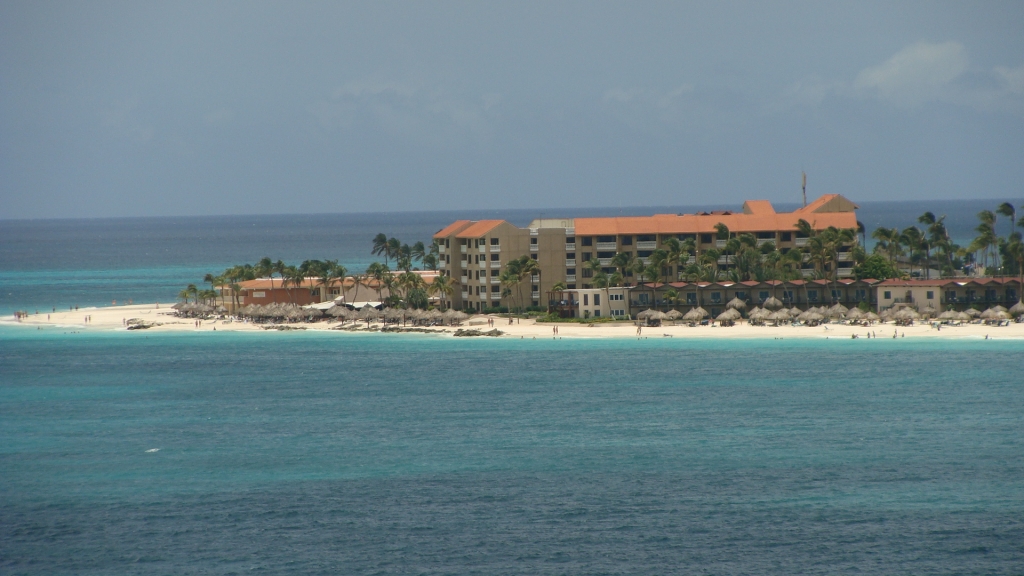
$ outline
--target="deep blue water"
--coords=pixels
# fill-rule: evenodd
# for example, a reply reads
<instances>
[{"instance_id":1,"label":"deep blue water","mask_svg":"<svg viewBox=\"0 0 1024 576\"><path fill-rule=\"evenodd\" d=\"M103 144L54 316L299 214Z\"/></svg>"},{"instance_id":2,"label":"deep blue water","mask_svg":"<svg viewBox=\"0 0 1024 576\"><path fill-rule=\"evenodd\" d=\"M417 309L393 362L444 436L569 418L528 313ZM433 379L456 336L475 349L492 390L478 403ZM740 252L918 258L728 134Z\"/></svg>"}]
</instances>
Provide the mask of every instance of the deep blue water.
<instances>
[{"instance_id":1,"label":"deep blue water","mask_svg":"<svg viewBox=\"0 0 1024 576\"><path fill-rule=\"evenodd\" d=\"M417 336L258 333L90 333L67 335L4 327L0 339L0 574L23 574L1012 574L1024 567L1024 392L1021 385L1022 344L1005 341L912 342L885 340L714 342L681 339L637 341L468 340Z\"/></svg>"},{"instance_id":2,"label":"deep blue water","mask_svg":"<svg viewBox=\"0 0 1024 576\"><path fill-rule=\"evenodd\" d=\"M203 276L240 263L253 263L265 255L295 265L306 259L337 259L351 270L364 270L374 258L370 253L372 238L380 231L411 244L417 241L428 242L435 232L457 218L503 218L523 227L534 217L616 215L686 212L723 206L624 207L619 209L571 208L541 212L528 210L423 212L413 213L133 218L74 220L0 220L0 316L18 310L41 311L55 307L109 305L113 300L142 302L171 301L190 282L201 286ZM1002 200L966 200L962 201L863 202L857 216L870 232L880 226L903 228L917 223L915 219L927 209L946 216L952 238L966 245L977 224L975 214L983 209L994 209ZM999 234L1006 234L1006 221L997 222ZM796 206L776 203L777 210L790 210Z\"/></svg>"}]
</instances>

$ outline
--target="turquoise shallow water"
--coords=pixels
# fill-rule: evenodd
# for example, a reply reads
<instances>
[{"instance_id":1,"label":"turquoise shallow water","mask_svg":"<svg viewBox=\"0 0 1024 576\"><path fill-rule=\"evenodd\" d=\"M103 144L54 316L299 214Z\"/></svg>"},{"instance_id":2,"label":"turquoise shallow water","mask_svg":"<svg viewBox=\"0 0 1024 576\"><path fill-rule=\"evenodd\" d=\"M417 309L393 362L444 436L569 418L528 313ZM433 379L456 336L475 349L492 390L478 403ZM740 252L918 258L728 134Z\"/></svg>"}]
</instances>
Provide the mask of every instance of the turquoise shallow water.
<instances>
[{"instance_id":1,"label":"turquoise shallow water","mask_svg":"<svg viewBox=\"0 0 1024 576\"><path fill-rule=\"evenodd\" d=\"M412 335L181 333L94 333L70 335L0 327L0 572L13 574L208 573L588 573L805 573L972 574L1017 573L1024 564L1024 415L1024 343L1003 341L910 342L886 340L701 341L684 339L581 341L468 340Z\"/></svg>"}]
</instances>

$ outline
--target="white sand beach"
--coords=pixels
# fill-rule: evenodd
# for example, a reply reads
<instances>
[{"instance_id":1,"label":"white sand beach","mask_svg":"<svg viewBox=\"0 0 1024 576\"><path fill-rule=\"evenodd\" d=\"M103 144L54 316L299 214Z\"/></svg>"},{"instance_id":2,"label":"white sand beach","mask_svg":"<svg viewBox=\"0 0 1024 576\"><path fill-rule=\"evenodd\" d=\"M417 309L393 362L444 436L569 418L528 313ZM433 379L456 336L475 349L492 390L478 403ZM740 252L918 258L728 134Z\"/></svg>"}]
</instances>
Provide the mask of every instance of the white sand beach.
<instances>
[{"instance_id":1,"label":"white sand beach","mask_svg":"<svg viewBox=\"0 0 1024 576\"><path fill-rule=\"evenodd\" d=\"M927 338L1024 339L1024 323L1013 323L1008 326L973 324L936 328L926 322L904 327L891 324L875 324L869 327L834 324L813 327L799 326L752 326L742 322L730 327L673 325L669 323L659 327L643 327L638 336L648 338L749 338L762 339L795 338L866 338L869 333L876 338ZM244 331L267 332L266 325L234 320L205 320L198 323L194 319L176 317L170 303L82 308L74 311L30 311L29 315L20 319L10 316L0 317L0 324L66 332L127 330L127 322L135 318L153 326L137 333L169 332ZM631 322L592 324L564 323L541 323L525 319L508 324L508 318L493 316L493 327L501 331L506 338L553 338L555 327L559 338L638 338L637 327ZM313 331L330 331L338 326L338 322L289 323L285 326ZM485 316L473 316L460 327L467 329L492 330ZM440 334L451 334L457 329L453 327L430 328ZM370 326L379 328L380 324Z\"/></svg>"}]
</instances>

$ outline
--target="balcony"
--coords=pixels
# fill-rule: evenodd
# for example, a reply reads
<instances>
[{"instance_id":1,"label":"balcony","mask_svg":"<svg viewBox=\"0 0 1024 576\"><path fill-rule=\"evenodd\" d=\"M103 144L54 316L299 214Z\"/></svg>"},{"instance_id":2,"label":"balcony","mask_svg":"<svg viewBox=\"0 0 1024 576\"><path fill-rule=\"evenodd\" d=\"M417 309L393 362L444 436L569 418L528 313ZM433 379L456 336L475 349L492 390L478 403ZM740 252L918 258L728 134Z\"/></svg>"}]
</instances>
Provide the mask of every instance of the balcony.
<instances>
[{"instance_id":1,"label":"balcony","mask_svg":"<svg viewBox=\"0 0 1024 576\"><path fill-rule=\"evenodd\" d=\"M482 268L486 268L487 266L487 261L485 260L481 260L479 263L479 267Z\"/></svg>"},{"instance_id":2,"label":"balcony","mask_svg":"<svg viewBox=\"0 0 1024 576\"><path fill-rule=\"evenodd\" d=\"M797 247L802 247L807 245L809 240L809 238L801 238L799 237L794 239L794 242Z\"/></svg>"},{"instance_id":3,"label":"balcony","mask_svg":"<svg viewBox=\"0 0 1024 576\"><path fill-rule=\"evenodd\" d=\"M480 245L478 248L479 252L482 253L486 252L486 245Z\"/></svg>"},{"instance_id":4,"label":"balcony","mask_svg":"<svg viewBox=\"0 0 1024 576\"><path fill-rule=\"evenodd\" d=\"M729 240L717 239L715 242L716 247L719 248L724 248Z\"/></svg>"},{"instance_id":5,"label":"balcony","mask_svg":"<svg viewBox=\"0 0 1024 576\"><path fill-rule=\"evenodd\" d=\"M696 257L694 256L689 256L683 264L688 265L697 263L696 262Z\"/></svg>"},{"instance_id":6,"label":"balcony","mask_svg":"<svg viewBox=\"0 0 1024 576\"><path fill-rule=\"evenodd\" d=\"M604 251L611 250L613 251L617 249L617 242L596 242L596 249Z\"/></svg>"},{"instance_id":7,"label":"balcony","mask_svg":"<svg viewBox=\"0 0 1024 576\"><path fill-rule=\"evenodd\" d=\"M568 252L574 252L576 249L576 244L574 243L566 243L565 246L565 250Z\"/></svg>"},{"instance_id":8,"label":"balcony","mask_svg":"<svg viewBox=\"0 0 1024 576\"><path fill-rule=\"evenodd\" d=\"M530 251L533 252L538 252L539 250L539 245L537 244L531 244L530 247Z\"/></svg>"},{"instance_id":9,"label":"balcony","mask_svg":"<svg viewBox=\"0 0 1024 576\"><path fill-rule=\"evenodd\" d=\"M764 239L757 239L757 246L759 247L769 242L775 242L775 238L766 238Z\"/></svg>"},{"instance_id":10,"label":"balcony","mask_svg":"<svg viewBox=\"0 0 1024 576\"><path fill-rule=\"evenodd\" d=\"M837 260L840 262L844 262L851 261L851 254L848 252L841 252L837 254Z\"/></svg>"},{"instance_id":11,"label":"balcony","mask_svg":"<svg viewBox=\"0 0 1024 576\"><path fill-rule=\"evenodd\" d=\"M500 245L496 245L492 244L491 246L490 244L490 252L493 253L500 252Z\"/></svg>"},{"instance_id":12,"label":"balcony","mask_svg":"<svg viewBox=\"0 0 1024 576\"><path fill-rule=\"evenodd\" d=\"M838 277L844 278L853 276L854 268L838 268Z\"/></svg>"},{"instance_id":13,"label":"balcony","mask_svg":"<svg viewBox=\"0 0 1024 576\"><path fill-rule=\"evenodd\" d=\"M576 265L576 259L566 259L565 264L568 267L575 267Z\"/></svg>"},{"instance_id":14,"label":"balcony","mask_svg":"<svg viewBox=\"0 0 1024 576\"><path fill-rule=\"evenodd\" d=\"M535 228L531 228L530 231L530 235L533 236L538 236L539 234L539 229Z\"/></svg>"},{"instance_id":15,"label":"balcony","mask_svg":"<svg viewBox=\"0 0 1024 576\"><path fill-rule=\"evenodd\" d=\"M495 285L500 284L500 279L497 277L492 277L491 280L491 284Z\"/></svg>"},{"instance_id":16,"label":"balcony","mask_svg":"<svg viewBox=\"0 0 1024 576\"><path fill-rule=\"evenodd\" d=\"M540 295L540 292L538 291L535 291L531 292L531 298L535 299L539 299Z\"/></svg>"},{"instance_id":17,"label":"balcony","mask_svg":"<svg viewBox=\"0 0 1024 576\"><path fill-rule=\"evenodd\" d=\"M572 228L566 228L564 233L568 236L574 236L575 234L575 229L574 227Z\"/></svg>"},{"instance_id":18,"label":"balcony","mask_svg":"<svg viewBox=\"0 0 1024 576\"><path fill-rule=\"evenodd\" d=\"M533 283L539 282L540 276L536 274L535 274L531 276L531 282L535 282Z\"/></svg>"},{"instance_id":19,"label":"balcony","mask_svg":"<svg viewBox=\"0 0 1024 576\"><path fill-rule=\"evenodd\" d=\"M567 274L566 277L566 282L576 282L576 275L574 274Z\"/></svg>"},{"instance_id":20,"label":"balcony","mask_svg":"<svg viewBox=\"0 0 1024 576\"><path fill-rule=\"evenodd\" d=\"M446 248L444 244L439 244L438 247L438 253L441 254L445 254L446 250Z\"/></svg>"},{"instance_id":21,"label":"balcony","mask_svg":"<svg viewBox=\"0 0 1024 576\"><path fill-rule=\"evenodd\" d=\"M462 291L461 294L462 299L468 299L469 295L470 294L466 291Z\"/></svg>"},{"instance_id":22,"label":"balcony","mask_svg":"<svg viewBox=\"0 0 1024 576\"><path fill-rule=\"evenodd\" d=\"M490 264L490 268L495 269L500 269L501 265L499 261L491 261Z\"/></svg>"},{"instance_id":23,"label":"balcony","mask_svg":"<svg viewBox=\"0 0 1024 576\"><path fill-rule=\"evenodd\" d=\"M636 244L636 248L639 250L653 250L657 248L657 241L638 241Z\"/></svg>"},{"instance_id":24,"label":"balcony","mask_svg":"<svg viewBox=\"0 0 1024 576\"><path fill-rule=\"evenodd\" d=\"M598 261L601 266L611 266L612 264L612 258L597 258Z\"/></svg>"},{"instance_id":25,"label":"balcony","mask_svg":"<svg viewBox=\"0 0 1024 576\"><path fill-rule=\"evenodd\" d=\"M729 264L733 263L733 259L734 257L730 255L725 255L727 256L720 256L718 259L718 264L723 265Z\"/></svg>"},{"instance_id":26,"label":"balcony","mask_svg":"<svg viewBox=\"0 0 1024 576\"><path fill-rule=\"evenodd\" d=\"M482 276L477 280L482 284L486 284L487 282L487 278L486 276Z\"/></svg>"},{"instance_id":27,"label":"balcony","mask_svg":"<svg viewBox=\"0 0 1024 576\"><path fill-rule=\"evenodd\" d=\"M463 244L464 245L460 245L460 251L462 254L466 254L468 249L467 250L467 245Z\"/></svg>"}]
</instances>

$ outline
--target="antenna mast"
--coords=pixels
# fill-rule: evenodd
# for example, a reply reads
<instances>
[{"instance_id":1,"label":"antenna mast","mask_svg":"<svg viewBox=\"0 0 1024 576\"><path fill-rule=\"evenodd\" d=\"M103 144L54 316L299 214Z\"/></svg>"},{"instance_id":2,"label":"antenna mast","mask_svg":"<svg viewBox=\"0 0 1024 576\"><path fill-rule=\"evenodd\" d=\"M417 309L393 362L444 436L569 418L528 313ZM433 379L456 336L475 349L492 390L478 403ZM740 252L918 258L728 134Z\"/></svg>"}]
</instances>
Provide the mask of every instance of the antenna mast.
<instances>
[{"instance_id":1,"label":"antenna mast","mask_svg":"<svg viewBox=\"0 0 1024 576\"><path fill-rule=\"evenodd\" d=\"M802 185L803 201L803 205L805 208L807 204L806 187L806 182L807 180L806 173L802 171Z\"/></svg>"}]
</instances>

